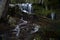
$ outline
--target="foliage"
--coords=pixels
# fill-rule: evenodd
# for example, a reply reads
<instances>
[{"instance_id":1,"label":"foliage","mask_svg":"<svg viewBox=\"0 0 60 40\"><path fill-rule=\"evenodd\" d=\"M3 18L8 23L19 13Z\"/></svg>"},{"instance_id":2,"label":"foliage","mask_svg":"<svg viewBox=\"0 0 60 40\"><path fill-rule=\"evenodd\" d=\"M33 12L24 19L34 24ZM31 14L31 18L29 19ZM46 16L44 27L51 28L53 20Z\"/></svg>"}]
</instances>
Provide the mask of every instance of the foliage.
<instances>
[{"instance_id":1,"label":"foliage","mask_svg":"<svg viewBox=\"0 0 60 40\"><path fill-rule=\"evenodd\" d=\"M21 1L23 0L10 0L10 3L16 4L17 3L24 3L25 1L26 0Z\"/></svg>"},{"instance_id":2,"label":"foliage","mask_svg":"<svg viewBox=\"0 0 60 40\"><path fill-rule=\"evenodd\" d=\"M39 16L42 15L46 16L52 12L59 13L60 13L60 8L58 8L59 6L58 7L59 3L59 0L44 0L43 4L33 4L33 9L35 10L33 10L35 14L35 15ZM47 25L42 28L43 31L49 31L47 33L52 30L56 30L56 32L60 32L60 31L57 30L60 30L59 26L60 28L60 21L56 20L54 21L52 21L50 26L49 24L47 27ZM35 38L37 39L35 40L40 40L40 36L37 35ZM11 1L14 3L18 3L18 1L13 0L16 2ZM17 10L16 9L16 13L20 13L18 12L17 11L19 10ZM32 3L33 0L31 1L32 0L30 0ZM46 23L43 21L42 19L43 23ZM38 2L36 1L34 0L35 2ZM47 6L47 11L46 9ZM21 0L21 2L22 2L22 1ZM59 20L60 20L60 19L59 18ZM40 21L41 21L41 20L40 19ZM46 21L47 21L47 20L46 19ZM57 21L58 21L58 22L57 23ZM41 24L42 24L42 23L41 22Z\"/></svg>"},{"instance_id":3,"label":"foliage","mask_svg":"<svg viewBox=\"0 0 60 40\"><path fill-rule=\"evenodd\" d=\"M47 11L43 6L37 5L33 5L34 13L37 15L45 15L45 16L52 12L52 11L48 9Z\"/></svg>"},{"instance_id":4,"label":"foliage","mask_svg":"<svg viewBox=\"0 0 60 40\"><path fill-rule=\"evenodd\" d=\"M47 15L52 12L57 12L55 13L59 12L59 7L58 9L59 5L59 0L43 0L43 4L35 4L33 5L34 13L37 15L42 15L40 14ZM47 11L46 9L47 7Z\"/></svg>"},{"instance_id":5,"label":"foliage","mask_svg":"<svg viewBox=\"0 0 60 40\"><path fill-rule=\"evenodd\" d=\"M38 34L36 34L34 38L36 40L42 40L40 35Z\"/></svg>"}]
</instances>

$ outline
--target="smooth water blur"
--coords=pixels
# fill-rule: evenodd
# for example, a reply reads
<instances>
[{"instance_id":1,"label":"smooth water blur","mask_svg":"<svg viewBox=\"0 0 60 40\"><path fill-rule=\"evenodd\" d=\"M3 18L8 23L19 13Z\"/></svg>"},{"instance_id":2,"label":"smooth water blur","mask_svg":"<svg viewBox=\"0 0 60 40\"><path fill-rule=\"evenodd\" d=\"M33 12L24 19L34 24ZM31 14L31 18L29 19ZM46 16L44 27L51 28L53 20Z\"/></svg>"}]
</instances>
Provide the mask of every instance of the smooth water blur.
<instances>
[{"instance_id":1,"label":"smooth water blur","mask_svg":"<svg viewBox=\"0 0 60 40\"><path fill-rule=\"evenodd\" d=\"M22 3L21 6L21 10L26 13L31 14L32 12L32 4L30 3Z\"/></svg>"},{"instance_id":2,"label":"smooth water blur","mask_svg":"<svg viewBox=\"0 0 60 40\"><path fill-rule=\"evenodd\" d=\"M39 30L40 26L36 24L33 24L34 27L32 31L31 32L32 34L37 32Z\"/></svg>"},{"instance_id":3,"label":"smooth water blur","mask_svg":"<svg viewBox=\"0 0 60 40\"><path fill-rule=\"evenodd\" d=\"M23 12L28 14L32 14L32 3L23 3L21 4L9 4L9 6L13 7L17 5L19 6L19 9Z\"/></svg>"},{"instance_id":4,"label":"smooth water blur","mask_svg":"<svg viewBox=\"0 0 60 40\"><path fill-rule=\"evenodd\" d=\"M17 37L21 36L19 35L21 30L19 30L23 28L29 29L29 26L28 28L25 26L29 24L26 24L29 22L25 20L22 19L24 18L21 18L19 23L17 24L15 29L13 31L17 32L16 33L16 37ZM39 30L40 26L36 24L33 24L34 27L32 29L34 30L30 30L30 33L28 34L32 34L35 33Z\"/></svg>"},{"instance_id":5,"label":"smooth water blur","mask_svg":"<svg viewBox=\"0 0 60 40\"><path fill-rule=\"evenodd\" d=\"M51 19L54 20L55 14L53 11L51 14Z\"/></svg>"},{"instance_id":6,"label":"smooth water blur","mask_svg":"<svg viewBox=\"0 0 60 40\"><path fill-rule=\"evenodd\" d=\"M15 32L16 30L16 37L19 37L20 29L18 24L14 30Z\"/></svg>"},{"instance_id":7,"label":"smooth water blur","mask_svg":"<svg viewBox=\"0 0 60 40\"><path fill-rule=\"evenodd\" d=\"M16 26L16 27L13 31L17 32L16 33L16 37L19 37L21 26L22 25L28 24L26 23L28 22L22 19L24 18L21 18L20 21L23 21L17 25Z\"/></svg>"}]
</instances>

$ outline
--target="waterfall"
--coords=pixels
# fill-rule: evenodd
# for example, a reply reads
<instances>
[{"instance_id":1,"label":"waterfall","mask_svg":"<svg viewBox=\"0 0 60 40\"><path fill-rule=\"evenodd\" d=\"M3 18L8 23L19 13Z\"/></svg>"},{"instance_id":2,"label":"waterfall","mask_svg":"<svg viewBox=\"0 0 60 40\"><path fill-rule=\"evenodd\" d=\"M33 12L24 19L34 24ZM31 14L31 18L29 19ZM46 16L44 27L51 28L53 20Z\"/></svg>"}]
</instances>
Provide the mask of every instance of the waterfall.
<instances>
[{"instance_id":1,"label":"waterfall","mask_svg":"<svg viewBox=\"0 0 60 40\"><path fill-rule=\"evenodd\" d=\"M53 11L51 14L51 19L54 20L55 14Z\"/></svg>"},{"instance_id":2,"label":"waterfall","mask_svg":"<svg viewBox=\"0 0 60 40\"><path fill-rule=\"evenodd\" d=\"M29 12L29 14L31 14L32 8L32 4L29 4L28 8Z\"/></svg>"},{"instance_id":3,"label":"waterfall","mask_svg":"<svg viewBox=\"0 0 60 40\"><path fill-rule=\"evenodd\" d=\"M21 33L23 29L27 29L24 31L27 31L23 33L25 33L26 36L27 35L28 38L31 37L30 35L37 32L38 30L39 32L40 25L38 25L34 23L33 23L32 27L34 28L31 28L31 30L29 30L31 26L27 26L29 25L28 22L29 21L23 20L23 18L22 16L19 22L16 26L16 28L12 31L14 32L15 30L16 34L16 38L22 37L20 35L22 34L23 36L24 34ZM34 30L32 30L32 29L33 29ZM29 31L29 32L28 33L28 31Z\"/></svg>"},{"instance_id":4,"label":"waterfall","mask_svg":"<svg viewBox=\"0 0 60 40\"><path fill-rule=\"evenodd\" d=\"M39 30L40 26L36 24L33 24L34 28L32 29L35 29L31 31L31 33L35 33Z\"/></svg>"},{"instance_id":5,"label":"waterfall","mask_svg":"<svg viewBox=\"0 0 60 40\"><path fill-rule=\"evenodd\" d=\"M16 37L19 37L20 29L18 24L15 29L13 30L17 32L16 35Z\"/></svg>"},{"instance_id":6,"label":"waterfall","mask_svg":"<svg viewBox=\"0 0 60 40\"><path fill-rule=\"evenodd\" d=\"M27 21L23 20L23 16L20 20L21 21L23 22L18 25L23 25L27 24Z\"/></svg>"},{"instance_id":7,"label":"waterfall","mask_svg":"<svg viewBox=\"0 0 60 40\"><path fill-rule=\"evenodd\" d=\"M32 12L32 3L23 3L21 4L9 4L9 6L14 7L16 5L18 5L20 10L23 12L28 13L26 14L31 14Z\"/></svg>"},{"instance_id":8,"label":"waterfall","mask_svg":"<svg viewBox=\"0 0 60 40\"><path fill-rule=\"evenodd\" d=\"M16 37L19 37L21 26L22 25L28 24L27 23L27 21L23 20L23 17L19 20L23 22L20 23L20 21L18 25L17 24L15 29L12 30L16 32Z\"/></svg>"},{"instance_id":9,"label":"waterfall","mask_svg":"<svg viewBox=\"0 0 60 40\"><path fill-rule=\"evenodd\" d=\"M29 12L27 10L26 12L27 6L27 4L23 3L21 5L21 11L27 13Z\"/></svg>"},{"instance_id":10,"label":"waterfall","mask_svg":"<svg viewBox=\"0 0 60 40\"><path fill-rule=\"evenodd\" d=\"M21 11L26 13L31 14L32 8L32 4L30 3L23 3L19 6L21 7Z\"/></svg>"}]
</instances>

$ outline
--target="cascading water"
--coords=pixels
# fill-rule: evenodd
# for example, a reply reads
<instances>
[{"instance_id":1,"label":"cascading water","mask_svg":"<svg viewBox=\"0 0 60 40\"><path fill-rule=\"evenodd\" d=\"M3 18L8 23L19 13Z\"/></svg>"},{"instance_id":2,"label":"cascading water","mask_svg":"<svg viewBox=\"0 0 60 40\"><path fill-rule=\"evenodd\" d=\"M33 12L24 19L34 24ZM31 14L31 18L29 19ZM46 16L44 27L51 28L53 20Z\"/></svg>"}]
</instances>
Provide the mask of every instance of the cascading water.
<instances>
[{"instance_id":1,"label":"cascading water","mask_svg":"<svg viewBox=\"0 0 60 40\"><path fill-rule=\"evenodd\" d=\"M51 14L51 19L54 20L55 14L53 11Z\"/></svg>"},{"instance_id":2,"label":"cascading water","mask_svg":"<svg viewBox=\"0 0 60 40\"><path fill-rule=\"evenodd\" d=\"M22 25L28 24L26 23L28 22L22 19L24 18L22 18L19 20L23 22L21 24L20 22L17 26L16 24L16 27L13 31L17 32L16 33L16 37L19 37L21 26Z\"/></svg>"},{"instance_id":3,"label":"cascading water","mask_svg":"<svg viewBox=\"0 0 60 40\"><path fill-rule=\"evenodd\" d=\"M21 26L17 25L15 29L13 31L17 32L16 33L16 37L19 37L20 29L19 27Z\"/></svg>"},{"instance_id":4,"label":"cascading water","mask_svg":"<svg viewBox=\"0 0 60 40\"><path fill-rule=\"evenodd\" d=\"M28 11L27 6L27 4L22 3L21 6L21 11L26 12L24 13L28 13L27 9Z\"/></svg>"},{"instance_id":5,"label":"cascading water","mask_svg":"<svg viewBox=\"0 0 60 40\"><path fill-rule=\"evenodd\" d=\"M21 11L25 12L26 13L31 14L32 8L32 4L30 3L23 3L19 6L21 7Z\"/></svg>"},{"instance_id":6,"label":"cascading water","mask_svg":"<svg viewBox=\"0 0 60 40\"><path fill-rule=\"evenodd\" d=\"M33 24L34 27L32 31L31 32L32 34L37 32L39 30L40 26L36 24Z\"/></svg>"},{"instance_id":7,"label":"cascading water","mask_svg":"<svg viewBox=\"0 0 60 40\"><path fill-rule=\"evenodd\" d=\"M32 4L29 4L28 6L29 14L31 14L32 8Z\"/></svg>"},{"instance_id":8,"label":"cascading water","mask_svg":"<svg viewBox=\"0 0 60 40\"><path fill-rule=\"evenodd\" d=\"M24 3L20 4L14 4L16 5L12 4L9 4L9 6L13 7L17 5L18 5L20 10L25 13L30 14L32 13L32 3Z\"/></svg>"},{"instance_id":9,"label":"cascading water","mask_svg":"<svg viewBox=\"0 0 60 40\"><path fill-rule=\"evenodd\" d=\"M18 25L23 25L27 24L27 21L23 20L23 16L20 20L21 21L23 22Z\"/></svg>"},{"instance_id":10,"label":"cascading water","mask_svg":"<svg viewBox=\"0 0 60 40\"><path fill-rule=\"evenodd\" d=\"M23 20L23 18L22 16L19 22L16 26L15 29L11 30L10 31L7 35L8 35L8 38L5 38L9 40L13 39L17 38L15 39L20 39L18 38L22 36L20 36L21 34L27 36L24 40L26 40L27 38L27 40L31 38L32 38L32 34L36 33L39 29L40 27L40 26L34 23L32 23L33 25L32 24L33 29L32 27L33 30L30 30L30 28L31 26L26 27L28 26L25 25L31 25L29 23L31 22L29 21L30 22ZM26 30L25 29L24 34L21 33L23 29L24 27ZM28 31L29 29L29 33ZM34 27L33 28L33 26L34 26ZM21 31L21 29L22 29L22 30ZM26 31L28 32L25 32ZM5 35L5 37L6 37L6 36ZM10 36L10 39L9 38Z\"/></svg>"}]
</instances>

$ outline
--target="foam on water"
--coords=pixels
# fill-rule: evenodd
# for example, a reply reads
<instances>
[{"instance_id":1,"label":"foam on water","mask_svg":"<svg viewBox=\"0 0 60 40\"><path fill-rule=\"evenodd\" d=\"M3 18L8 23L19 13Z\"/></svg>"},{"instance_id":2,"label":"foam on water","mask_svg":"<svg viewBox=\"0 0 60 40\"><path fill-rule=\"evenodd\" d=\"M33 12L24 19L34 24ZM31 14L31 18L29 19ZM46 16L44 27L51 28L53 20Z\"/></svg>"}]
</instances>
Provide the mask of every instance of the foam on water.
<instances>
[{"instance_id":1,"label":"foam on water","mask_svg":"<svg viewBox=\"0 0 60 40\"><path fill-rule=\"evenodd\" d=\"M31 31L31 33L35 33L39 30L40 26L36 24L33 24L34 28L32 29L35 29Z\"/></svg>"}]
</instances>

